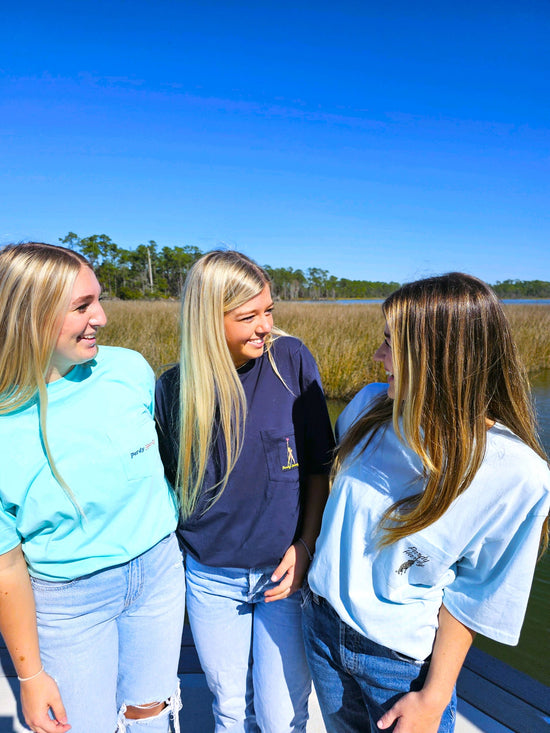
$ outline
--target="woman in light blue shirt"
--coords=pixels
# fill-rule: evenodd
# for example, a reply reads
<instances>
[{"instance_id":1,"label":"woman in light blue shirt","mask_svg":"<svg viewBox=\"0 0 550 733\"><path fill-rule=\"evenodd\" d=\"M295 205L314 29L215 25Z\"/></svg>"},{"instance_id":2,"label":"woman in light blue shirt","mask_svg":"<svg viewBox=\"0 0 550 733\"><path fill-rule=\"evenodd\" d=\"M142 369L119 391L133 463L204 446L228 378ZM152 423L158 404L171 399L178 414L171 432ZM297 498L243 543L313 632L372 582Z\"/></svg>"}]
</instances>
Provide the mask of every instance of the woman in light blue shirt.
<instances>
[{"instance_id":1,"label":"woman in light blue shirt","mask_svg":"<svg viewBox=\"0 0 550 733\"><path fill-rule=\"evenodd\" d=\"M99 299L100 286L88 262L75 252L51 245L32 243L5 247L0 253L0 554L0 628L20 681L23 714L30 729L42 733L71 730L75 733L138 731L168 733L170 716L176 725L180 705L177 669L183 620L184 578L181 556L174 533L177 522L177 506L160 461L153 415L154 375L145 360L133 350L97 346L97 332L107 321Z\"/></svg>"},{"instance_id":2,"label":"woman in light blue shirt","mask_svg":"<svg viewBox=\"0 0 550 733\"><path fill-rule=\"evenodd\" d=\"M520 363L504 312L491 288L475 278L457 272L404 285L383 303L386 324L383 343L373 357L384 365L389 383L365 386L343 412L337 424L338 447L332 487L309 576L312 593L304 608L306 649L328 733L390 729L400 733L446 733L454 729L456 679L476 631L501 642L516 645L523 620L541 536L545 544L550 496L550 474L543 449L537 438L527 379Z\"/></svg>"}]
</instances>

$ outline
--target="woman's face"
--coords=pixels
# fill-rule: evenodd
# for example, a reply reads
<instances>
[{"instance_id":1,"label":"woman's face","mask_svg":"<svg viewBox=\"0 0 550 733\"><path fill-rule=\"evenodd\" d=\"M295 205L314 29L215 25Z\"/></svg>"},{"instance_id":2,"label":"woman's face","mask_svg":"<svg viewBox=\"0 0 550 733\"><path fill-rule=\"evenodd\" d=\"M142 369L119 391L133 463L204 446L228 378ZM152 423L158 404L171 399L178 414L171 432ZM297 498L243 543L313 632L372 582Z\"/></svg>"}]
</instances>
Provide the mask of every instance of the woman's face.
<instances>
[{"instance_id":1,"label":"woman's face","mask_svg":"<svg viewBox=\"0 0 550 733\"><path fill-rule=\"evenodd\" d=\"M226 313L224 317L224 324L226 341L233 361L237 368L243 365L248 361L259 357L264 353L265 338L271 331L273 327L273 303L269 286L267 283L259 294L242 305Z\"/></svg>"},{"instance_id":2,"label":"woman's face","mask_svg":"<svg viewBox=\"0 0 550 733\"><path fill-rule=\"evenodd\" d=\"M47 382L55 381L69 372L75 365L84 363L94 358L97 354L96 335L99 328L105 325L107 320L99 299L101 288L93 271L88 266L82 266L74 284L69 308L64 318L58 338L46 377Z\"/></svg>"},{"instance_id":3,"label":"woman's face","mask_svg":"<svg viewBox=\"0 0 550 733\"><path fill-rule=\"evenodd\" d=\"M391 338L387 323L386 322L384 332L384 340L374 355L374 360L382 363L386 372L388 379L388 397L394 400L395 394L395 383L391 344Z\"/></svg>"}]
</instances>

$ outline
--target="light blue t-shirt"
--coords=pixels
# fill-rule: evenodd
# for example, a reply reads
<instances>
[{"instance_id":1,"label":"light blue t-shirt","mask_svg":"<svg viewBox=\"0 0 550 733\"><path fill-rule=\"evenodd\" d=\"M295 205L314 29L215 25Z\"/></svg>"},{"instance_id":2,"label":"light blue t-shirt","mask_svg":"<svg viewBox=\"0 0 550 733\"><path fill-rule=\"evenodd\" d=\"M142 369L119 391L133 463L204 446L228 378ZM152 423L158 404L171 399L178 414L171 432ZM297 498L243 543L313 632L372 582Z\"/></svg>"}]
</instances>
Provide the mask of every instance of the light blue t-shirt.
<instances>
[{"instance_id":1,"label":"light blue t-shirt","mask_svg":"<svg viewBox=\"0 0 550 733\"><path fill-rule=\"evenodd\" d=\"M451 614L468 627L502 643L517 644L534 571L543 520L548 515L550 500L550 472L546 463L504 426L497 424L487 432L486 454L472 484L458 497L442 517L427 528L379 551L376 531L382 515L395 501L423 490L422 466L418 456L400 441L391 425L379 432L362 455L356 450L346 461L335 482L326 507L309 579L313 592L327 599L344 622L379 644L416 659L425 659L432 651L440 607L443 602ZM386 391L387 385L366 386L343 412L336 427L340 438L375 398Z\"/></svg>"},{"instance_id":2,"label":"light blue t-shirt","mask_svg":"<svg viewBox=\"0 0 550 733\"><path fill-rule=\"evenodd\" d=\"M121 348L101 346L95 360L76 366L64 377L48 384L47 435L51 453L58 471L71 489L84 515L83 519L51 472L39 434L39 421L36 401L13 413L0 418L0 553L5 553L21 542L31 575L46 580L68 580L128 561L146 551L176 528L177 510L173 493L165 479L159 455L154 420L154 375L146 361L136 352Z\"/></svg>"}]
</instances>

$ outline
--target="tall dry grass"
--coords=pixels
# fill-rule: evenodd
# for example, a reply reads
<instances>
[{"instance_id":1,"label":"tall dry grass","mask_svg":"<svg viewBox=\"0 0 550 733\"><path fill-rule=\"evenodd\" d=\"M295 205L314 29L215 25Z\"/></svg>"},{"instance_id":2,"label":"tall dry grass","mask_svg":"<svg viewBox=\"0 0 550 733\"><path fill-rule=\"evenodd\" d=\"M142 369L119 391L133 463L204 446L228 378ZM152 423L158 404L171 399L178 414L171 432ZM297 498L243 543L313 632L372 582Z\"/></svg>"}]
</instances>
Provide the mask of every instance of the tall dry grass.
<instances>
[{"instance_id":1,"label":"tall dry grass","mask_svg":"<svg viewBox=\"0 0 550 733\"><path fill-rule=\"evenodd\" d=\"M381 342L384 322L379 305L366 304L348 305L280 302L275 307L275 323L289 333L302 339L314 355L318 363L327 398L349 400L365 383L385 379L380 365L373 362L372 355ZM174 302L124 302L108 301L104 303L109 321L99 338L102 343L124 346L141 352L159 375L167 365L178 361L178 330L179 304ZM538 305L514 305L506 306L519 350L531 374L550 367L550 306Z\"/></svg>"}]
</instances>

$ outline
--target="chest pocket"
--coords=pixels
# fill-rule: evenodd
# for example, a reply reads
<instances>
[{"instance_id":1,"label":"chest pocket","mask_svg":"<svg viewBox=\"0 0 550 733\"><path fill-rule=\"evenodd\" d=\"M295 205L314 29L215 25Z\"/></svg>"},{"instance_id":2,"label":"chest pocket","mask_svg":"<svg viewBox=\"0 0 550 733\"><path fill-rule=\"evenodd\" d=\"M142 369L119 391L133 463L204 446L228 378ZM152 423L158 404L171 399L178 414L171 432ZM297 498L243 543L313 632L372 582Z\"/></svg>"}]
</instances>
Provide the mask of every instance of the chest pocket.
<instances>
[{"instance_id":1,"label":"chest pocket","mask_svg":"<svg viewBox=\"0 0 550 733\"><path fill-rule=\"evenodd\" d=\"M260 431L261 438L264 450L268 471L269 479L273 481L289 481L294 482L298 480L299 474L299 467L294 430L292 426L286 433L283 429L265 430Z\"/></svg>"},{"instance_id":2,"label":"chest pocket","mask_svg":"<svg viewBox=\"0 0 550 733\"><path fill-rule=\"evenodd\" d=\"M141 413L135 415L135 421L127 425L118 425L116 430L107 430L108 435L114 450L123 468L128 480L135 480L151 476L158 466L158 452L157 437L154 420L145 408Z\"/></svg>"}]
</instances>

